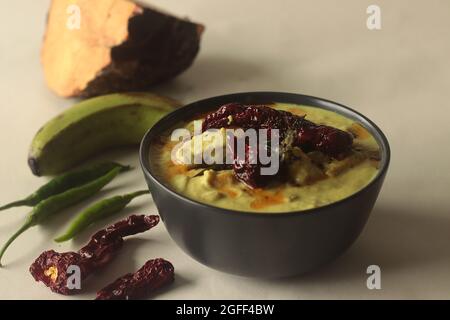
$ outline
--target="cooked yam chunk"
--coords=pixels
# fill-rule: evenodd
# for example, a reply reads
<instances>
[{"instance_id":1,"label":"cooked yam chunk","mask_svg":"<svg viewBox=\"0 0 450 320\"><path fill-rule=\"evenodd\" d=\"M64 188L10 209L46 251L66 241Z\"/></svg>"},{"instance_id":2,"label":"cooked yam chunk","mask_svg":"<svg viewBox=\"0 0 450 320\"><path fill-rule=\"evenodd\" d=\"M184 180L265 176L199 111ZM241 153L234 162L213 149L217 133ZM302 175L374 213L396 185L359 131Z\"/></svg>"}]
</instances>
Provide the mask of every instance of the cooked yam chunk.
<instances>
[{"instance_id":1,"label":"cooked yam chunk","mask_svg":"<svg viewBox=\"0 0 450 320\"><path fill-rule=\"evenodd\" d=\"M293 155L297 158L289 164L288 171L290 179L290 182L296 185L304 185L313 183L317 181L326 177L322 170L316 165L313 162L302 150L298 148L294 148Z\"/></svg>"},{"instance_id":2,"label":"cooked yam chunk","mask_svg":"<svg viewBox=\"0 0 450 320\"><path fill-rule=\"evenodd\" d=\"M357 151L353 151L351 154L342 160L335 160L326 165L325 170L326 175L331 176L336 176L350 169L359 164L368 158L368 154L365 152Z\"/></svg>"},{"instance_id":3,"label":"cooked yam chunk","mask_svg":"<svg viewBox=\"0 0 450 320\"><path fill-rule=\"evenodd\" d=\"M361 140L369 138L371 136L369 132L360 124L355 122L347 129L356 139L361 139Z\"/></svg>"},{"instance_id":4,"label":"cooked yam chunk","mask_svg":"<svg viewBox=\"0 0 450 320\"><path fill-rule=\"evenodd\" d=\"M209 166L209 167L223 164L226 154L226 132L224 128L215 131L213 130L206 131L199 135L194 136L190 139L185 141L174 150L174 161L178 164L184 164L189 168Z\"/></svg>"},{"instance_id":5,"label":"cooked yam chunk","mask_svg":"<svg viewBox=\"0 0 450 320\"><path fill-rule=\"evenodd\" d=\"M332 160L330 157L319 151L313 151L308 153L307 154L307 155L315 165L322 169L324 169L326 165L328 165Z\"/></svg>"}]
</instances>

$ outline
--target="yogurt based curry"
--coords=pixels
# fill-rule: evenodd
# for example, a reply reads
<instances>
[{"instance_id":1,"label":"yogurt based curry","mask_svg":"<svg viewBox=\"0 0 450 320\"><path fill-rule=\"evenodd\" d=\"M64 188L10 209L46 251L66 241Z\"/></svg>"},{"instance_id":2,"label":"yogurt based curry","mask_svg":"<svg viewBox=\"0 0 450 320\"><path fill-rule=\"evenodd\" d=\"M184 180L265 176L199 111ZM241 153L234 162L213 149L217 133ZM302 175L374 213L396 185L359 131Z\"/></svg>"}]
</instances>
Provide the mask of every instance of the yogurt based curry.
<instances>
[{"instance_id":1,"label":"yogurt based curry","mask_svg":"<svg viewBox=\"0 0 450 320\"><path fill-rule=\"evenodd\" d=\"M171 141L171 130L150 148L150 162L152 169L169 188L191 199L218 207L242 211L252 211L264 213L277 213L304 210L323 206L350 196L368 184L377 175L380 158L379 146L373 136L361 125L337 113L314 107L292 104L277 103L263 106L232 104L223 106L215 112L179 124L177 128L186 128L192 132L192 137L185 141ZM225 128L251 128L280 129L280 169L276 175L260 175L260 169L264 166L249 163L251 151L248 147L244 158L235 157L232 164L219 165L202 163L188 164L173 158L174 153L177 157L176 147L187 143L193 144L196 139L203 139L201 143L206 144L204 137L211 128L219 129L217 134L222 135ZM195 121L202 121L203 133L194 135L193 129ZM218 143L213 139L209 139L207 143Z\"/></svg>"}]
</instances>

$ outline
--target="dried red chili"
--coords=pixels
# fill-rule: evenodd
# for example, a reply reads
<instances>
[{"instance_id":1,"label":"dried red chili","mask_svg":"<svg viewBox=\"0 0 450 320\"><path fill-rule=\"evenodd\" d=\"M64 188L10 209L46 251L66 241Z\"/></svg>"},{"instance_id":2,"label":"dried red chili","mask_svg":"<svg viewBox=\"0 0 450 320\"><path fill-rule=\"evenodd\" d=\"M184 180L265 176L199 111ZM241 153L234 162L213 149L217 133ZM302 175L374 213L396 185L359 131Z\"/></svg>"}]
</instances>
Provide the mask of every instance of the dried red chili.
<instances>
[{"instance_id":1,"label":"dried red chili","mask_svg":"<svg viewBox=\"0 0 450 320\"><path fill-rule=\"evenodd\" d=\"M295 130L298 136L295 143L302 148L320 151L330 156L334 157L346 152L350 149L353 139L351 134L333 127L322 125L318 125L301 117L286 111L278 110L269 107L265 105L243 105L235 103L231 103L220 107L217 111L207 115L202 125L203 131L211 128L232 127L237 127L245 129L280 129L280 139L282 140L288 130Z\"/></svg>"},{"instance_id":2,"label":"dried red chili","mask_svg":"<svg viewBox=\"0 0 450 320\"><path fill-rule=\"evenodd\" d=\"M302 125L297 132L297 139L296 144L305 152L316 150L334 158L341 159L350 151L353 141L353 136L349 133L330 126L321 125L317 125L310 121L304 120Z\"/></svg>"},{"instance_id":3,"label":"dried red chili","mask_svg":"<svg viewBox=\"0 0 450 320\"><path fill-rule=\"evenodd\" d=\"M174 267L170 262L160 258L147 261L144 266L134 273L127 274L119 278L104 288L97 292L96 300L117 300L140 299L144 298L157 289L174 281Z\"/></svg>"},{"instance_id":4,"label":"dried red chili","mask_svg":"<svg viewBox=\"0 0 450 320\"><path fill-rule=\"evenodd\" d=\"M350 151L353 142L353 138L351 134L333 127L322 125L318 125L301 117L288 112L271 108L265 105L243 105L236 103L232 103L221 106L217 111L206 116L202 126L203 131L214 128L218 129L224 127L236 127L244 129L267 129L270 137L271 129L278 129L281 143L289 133L294 133L294 138L291 146L295 146L299 147L306 152L315 150L320 151L331 157L341 159ZM251 187L259 187L264 185L268 179L263 179L260 172L261 168L261 164L253 164L249 162L253 149L246 144L246 155L244 159L234 156L233 170L236 177ZM276 175L281 176L282 170Z\"/></svg>"},{"instance_id":5,"label":"dried red chili","mask_svg":"<svg viewBox=\"0 0 450 320\"><path fill-rule=\"evenodd\" d=\"M67 281L70 275L68 272L70 266L76 266L80 268L80 280L83 280L96 271L110 262L123 245L123 238L132 235L146 231L158 224L159 220L159 216L153 215L133 215L95 233L87 245L82 248L77 252L71 252L59 253L52 250L43 252L33 263L30 267L30 272L36 281L41 281L54 292L67 295L76 293L79 289L67 287Z\"/></svg>"},{"instance_id":6,"label":"dried red chili","mask_svg":"<svg viewBox=\"0 0 450 320\"><path fill-rule=\"evenodd\" d=\"M261 173L261 168L263 167L261 164L252 162L251 159L257 157L257 153L252 146L247 143L245 145L245 157L239 157L238 153L234 153L233 167L233 171L236 178L241 181L245 183L252 188L257 187L261 187L267 184L268 180ZM279 171L276 176L280 174L281 171Z\"/></svg>"}]
</instances>

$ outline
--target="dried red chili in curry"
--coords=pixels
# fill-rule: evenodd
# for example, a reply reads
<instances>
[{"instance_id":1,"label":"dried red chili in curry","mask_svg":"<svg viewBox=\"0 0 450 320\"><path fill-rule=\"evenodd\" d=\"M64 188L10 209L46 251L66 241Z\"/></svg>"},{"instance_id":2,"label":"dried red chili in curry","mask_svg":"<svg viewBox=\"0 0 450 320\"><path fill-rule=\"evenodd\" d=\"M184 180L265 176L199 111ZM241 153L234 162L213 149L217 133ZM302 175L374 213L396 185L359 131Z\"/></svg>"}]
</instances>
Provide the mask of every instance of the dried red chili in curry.
<instances>
[{"instance_id":1,"label":"dried red chili in curry","mask_svg":"<svg viewBox=\"0 0 450 320\"><path fill-rule=\"evenodd\" d=\"M244 105L237 103L230 103L222 106L216 111L207 115L202 125L202 130L226 128L259 129L267 129L269 137L272 129L279 129L280 144L286 144L285 138L290 134L294 136L293 141L283 147L284 151L291 149L293 147L300 147L304 152L315 151L319 151L330 157L337 159L341 159L345 157L351 149L353 141L353 136L349 133L333 127L324 125L319 125L307 120L302 116L296 115L287 111L277 110L265 105ZM245 157L240 159L232 149L234 155L233 171L236 178L253 188L262 187L267 183L268 179L260 174L262 165L259 163L252 163L250 160L256 151L246 142ZM284 176L284 164L281 162L281 167L277 174L278 179Z\"/></svg>"}]
</instances>

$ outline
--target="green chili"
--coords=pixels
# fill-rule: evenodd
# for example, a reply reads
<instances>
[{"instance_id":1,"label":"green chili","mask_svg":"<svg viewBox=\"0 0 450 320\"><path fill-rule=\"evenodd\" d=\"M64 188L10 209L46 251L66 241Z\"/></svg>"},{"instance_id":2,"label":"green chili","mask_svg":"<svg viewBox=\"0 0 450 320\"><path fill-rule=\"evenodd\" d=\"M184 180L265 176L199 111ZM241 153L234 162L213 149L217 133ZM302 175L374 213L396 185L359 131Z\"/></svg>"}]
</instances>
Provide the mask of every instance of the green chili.
<instances>
[{"instance_id":1,"label":"green chili","mask_svg":"<svg viewBox=\"0 0 450 320\"><path fill-rule=\"evenodd\" d=\"M54 239L57 242L63 242L71 239L84 230L93 223L105 218L109 217L125 208L127 204L131 202L131 200L139 196L150 193L146 190L145 190L119 196L115 196L107 199L102 200L89 207L76 216L72 221L64 234Z\"/></svg>"},{"instance_id":2,"label":"green chili","mask_svg":"<svg viewBox=\"0 0 450 320\"><path fill-rule=\"evenodd\" d=\"M13 207L22 206L34 206L51 196L64 192L72 188L80 186L98 178L104 175L113 169L117 167L124 171L128 170L131 167L112 162L106 162L102 163L96 164L65 173L54 178L42 186L29 196L24 199L10 203L1 207L0 206L0 211Z\"/></svg>"},{"instance_id":3,"label":"green chili","mask_svg":"<svg viewBox=\"0 0 450 320\"><path fill-rule=\"evenodd\" d=\"M0 250L0 267L1 265L1 259L9 245L20 235L25 231L32 227L41 223L49 218L54 214L83 200L93 195L103 188L103 187L114 179L122 169L118 167L116 167L104 175L88 183L78 187L70 189L62 193L50 197L42 201L34 207L27 217L25 222L19 230L10 237Z\"/></svg>"}]
</instances>

